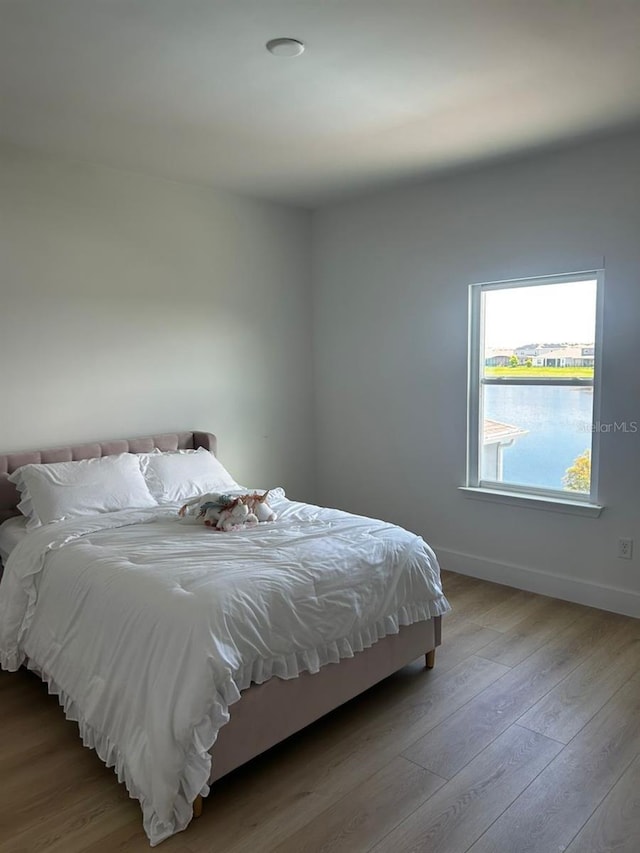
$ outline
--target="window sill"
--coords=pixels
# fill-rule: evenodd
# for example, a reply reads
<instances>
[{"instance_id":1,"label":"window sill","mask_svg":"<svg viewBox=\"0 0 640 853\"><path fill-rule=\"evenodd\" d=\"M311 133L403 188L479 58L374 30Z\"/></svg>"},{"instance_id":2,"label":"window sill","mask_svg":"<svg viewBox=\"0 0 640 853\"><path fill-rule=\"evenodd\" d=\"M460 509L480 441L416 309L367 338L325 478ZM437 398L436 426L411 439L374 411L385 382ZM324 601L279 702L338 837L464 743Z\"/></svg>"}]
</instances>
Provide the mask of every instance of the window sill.
<instances>
[{"instance_id":1,"label":"window sill","mask_svg":"<svg viewBox=\"0 0 640 853\"><path fill-rule=\"evenodd\" d=\"M592 517L599 517L604 507L600 505L581 501L573 501L569 499L554 498L515 492L475 487L458 487L465 497L532 509Z\"/></svg>"}]
</instances>

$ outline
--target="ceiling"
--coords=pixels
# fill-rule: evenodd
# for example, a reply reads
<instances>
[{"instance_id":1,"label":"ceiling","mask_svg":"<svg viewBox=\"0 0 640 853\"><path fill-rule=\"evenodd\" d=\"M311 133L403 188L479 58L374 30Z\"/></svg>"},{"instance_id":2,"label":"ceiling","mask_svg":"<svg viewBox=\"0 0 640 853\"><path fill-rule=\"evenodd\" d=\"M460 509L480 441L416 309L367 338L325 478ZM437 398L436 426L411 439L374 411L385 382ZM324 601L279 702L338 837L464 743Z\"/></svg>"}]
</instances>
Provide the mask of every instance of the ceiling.
<instances>
[{"instance_id":1,"label":"ceiling","mask_svg":"<svg viewBox=\"0 0 640 853\"><path fill-rule=\"evenodd\" d=\"M0 0L0 138L29 148L304 206L312 206L391 183L580 137L640 120L640 0ZM299 58L276 58L265 50L265 41L282 35L304 40L307 51Z\"/></svg>"}]
</instances>

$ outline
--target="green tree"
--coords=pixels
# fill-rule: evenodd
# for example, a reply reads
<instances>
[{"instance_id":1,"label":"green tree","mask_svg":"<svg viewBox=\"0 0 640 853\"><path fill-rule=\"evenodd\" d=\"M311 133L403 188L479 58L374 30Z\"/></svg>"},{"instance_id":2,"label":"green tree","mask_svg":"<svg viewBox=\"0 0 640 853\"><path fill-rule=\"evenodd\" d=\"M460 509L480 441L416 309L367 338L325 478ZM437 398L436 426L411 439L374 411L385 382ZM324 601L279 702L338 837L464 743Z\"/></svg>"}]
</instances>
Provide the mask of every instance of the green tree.
<instances>
[{"instance_id":1,"label":"green tree","mask_svg":"<svg viewBox=\"0 0 640 853\"><path fill-rule=\"evenodd\" d=\"M509 362L509 366L512 367L516 367L519 365L519 361L518 357L514 354L510 357Z\"/></svg>"},{"instance_id":2,"label":"green tree","mask_svg":"<svg viewBox=\"0 0 640 853\"><path fill-rule=\"evenodd\" d=\"M531 368L533 365L532 359L530 358L528 358L525 363L525 365L527 368Z\"/></svg>"},{"instance_id":3,"label":"green tree","mask_svg":"<svg viewBox=\"0 0 640 853\"><path fill-rule=\"evenodd\" d=\"M591 471L591 451L587 450L574 460L573 464L567 469L563 481L564 486L567 490L590 493Z\"/></svg>"}]
</instances>

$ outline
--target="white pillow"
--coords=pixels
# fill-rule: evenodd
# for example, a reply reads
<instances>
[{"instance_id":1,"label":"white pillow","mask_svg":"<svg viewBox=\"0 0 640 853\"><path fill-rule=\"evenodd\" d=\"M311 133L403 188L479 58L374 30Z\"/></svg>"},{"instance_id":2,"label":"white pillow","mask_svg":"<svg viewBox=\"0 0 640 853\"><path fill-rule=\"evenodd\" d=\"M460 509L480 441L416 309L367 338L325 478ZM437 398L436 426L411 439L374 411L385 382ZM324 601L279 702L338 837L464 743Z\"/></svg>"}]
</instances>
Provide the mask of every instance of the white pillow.
<instances>
[{"instance_id":1,"label":"white pillow","mask_svg":"<svg viewBox=\"0 0 640 853\"><path fill-rule=\"evenodd\" d=\"M140 454L142 471L150 492L159 504L178 503L200 494L240 488L233 478L213 454L201 447L195 450Z\"/></svg>"},{"instance_id":2,"label":"white pillow","mask_svg":"<svg viewBox=\"0 0 640 853\"><path fill-rule=\"evenodd\" d=\"M132 508L152 507L157 505L147 486L140 468L140 462L135 454L124 453L115 455L71 462L28 464L17 469L9 478L20 490L22 501L17 505L21 513L27 517L27 528L32 529L40 525L73 517Z\"/></svg>"}]
</instances>

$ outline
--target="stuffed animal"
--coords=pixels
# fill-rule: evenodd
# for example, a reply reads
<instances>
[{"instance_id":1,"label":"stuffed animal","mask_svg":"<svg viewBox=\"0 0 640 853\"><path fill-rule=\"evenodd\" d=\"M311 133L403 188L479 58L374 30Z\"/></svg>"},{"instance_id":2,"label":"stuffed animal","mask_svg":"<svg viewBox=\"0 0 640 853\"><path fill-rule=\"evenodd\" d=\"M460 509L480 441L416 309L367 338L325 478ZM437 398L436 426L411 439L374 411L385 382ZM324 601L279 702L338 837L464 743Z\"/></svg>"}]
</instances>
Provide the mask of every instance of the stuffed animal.
<instances>
[{"instance_id":1,"label":"stuffed animal","mask_svg":"<svg viewBox=\"0 0 640 853\"><path fill-rule=\"evenodd\" d=\"M217 503L209 502L205 502L200 507L198 518L203 521L204 525L208 527L216 527L222 512L229 504L222 505Z\"/></svg>"},{"instance_id":2,"label":"stuffed animal","mask_svg":"<svg viewBox=\"0 0 640 853\"><path fill-rule=\"evenodd\" d=\"M209 493L195 498L183 505L179 511L179 516L183 518L188 515L195 514L198 519L202 519L207 526L215 526L222 510L233 503L234 499L227 494L217 493Z\"/></svg>"},{"instance_id":3,"label":"stuffed animal","mask_svg":"<svg viewBox=\"0 0 640 853\"><path fill-rule=\"evenodd\" d=\"M249 500L249 505L252 511L257 517L259 522L271 522L277 520L277 515L266 501L270 491L268 490L262 495L255 493L247 496Z\"/></svg>"},{"instance_id":4,"label":"stuffed animal","mask_svg":"<svg viewBox=\"0 0 640 853\"><path fill-rule=\"evenodd\" d=\"M246 503L242 496L232 502L232 504L222 509L216 525L217 529L225 531L238 530L248 526L253 526L258 524L258 518L250 509L247 502Z\"/></svg>"},{"instance_id":5,"label":"stuffed animal","mask_svg":"<svg viewBox=\"0 0 640 853\"><path fill-rule=\"evenodd\" d=\"M194 515L208 527L213 529L225 531L242 528L276 520L277 516L267 502L269 490L263 494L255 493L241 495L233 497L222 493L210 493L196 497L182 506L178 514L183 518L188 515Z\"/></svg>"}]
</instances>

